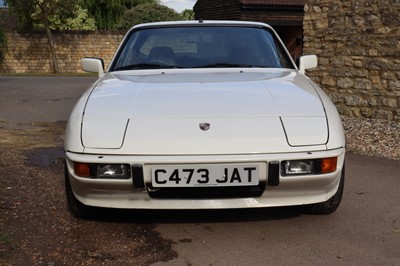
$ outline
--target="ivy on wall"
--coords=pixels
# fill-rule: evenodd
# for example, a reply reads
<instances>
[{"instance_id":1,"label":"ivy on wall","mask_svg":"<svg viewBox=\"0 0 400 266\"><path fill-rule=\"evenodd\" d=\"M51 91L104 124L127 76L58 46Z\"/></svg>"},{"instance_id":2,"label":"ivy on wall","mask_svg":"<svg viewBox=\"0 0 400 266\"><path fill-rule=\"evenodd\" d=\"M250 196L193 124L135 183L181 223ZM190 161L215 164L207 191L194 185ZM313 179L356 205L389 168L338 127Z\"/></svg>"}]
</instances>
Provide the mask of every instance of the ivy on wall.
<instances>
[{"instance_id":1,"label":"ivy on wall","mask_svg":"<svg viewBox=\"0 0 400 266\"><path fill-rule=\"evenodd\" d=\"M5 33L3 29L1 27L0 30L0 64L2 64L3 63L5 59L5 55L7 48L7 38Z\"/></svg>"}]
</instances>

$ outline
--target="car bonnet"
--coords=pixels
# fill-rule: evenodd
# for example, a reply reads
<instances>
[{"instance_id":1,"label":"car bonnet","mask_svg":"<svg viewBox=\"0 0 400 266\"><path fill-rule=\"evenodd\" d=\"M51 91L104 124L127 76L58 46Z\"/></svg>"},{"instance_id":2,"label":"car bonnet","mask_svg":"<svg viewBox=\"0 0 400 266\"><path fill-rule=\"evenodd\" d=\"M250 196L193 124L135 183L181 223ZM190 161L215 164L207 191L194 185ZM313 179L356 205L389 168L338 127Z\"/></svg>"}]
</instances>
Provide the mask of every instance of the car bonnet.
<instances>
[{"instance_id":1,"label":"car bonnet","mask_svg":"<svg viewBox=\"0 0 400 266\"><path fill-rule=\"evenodd\" d=\"M194 150L208 153L205 143L221 146L215 153L236 152L263 152L282 149L283 147L326 144L328 137L328 131L324 109L318 94L306 78L295 71L287 70L250 71L234 69L223 71L142 71L129 71L117 74L108 74L100 81L87 102L82 125L82 142L85 148L121 149L131 153L151 154L190 153ZM200 123L212 124L207 136L201 135ZM242 148L231 144L239 142L247 141Z\"/></svg>"}]
</instances>

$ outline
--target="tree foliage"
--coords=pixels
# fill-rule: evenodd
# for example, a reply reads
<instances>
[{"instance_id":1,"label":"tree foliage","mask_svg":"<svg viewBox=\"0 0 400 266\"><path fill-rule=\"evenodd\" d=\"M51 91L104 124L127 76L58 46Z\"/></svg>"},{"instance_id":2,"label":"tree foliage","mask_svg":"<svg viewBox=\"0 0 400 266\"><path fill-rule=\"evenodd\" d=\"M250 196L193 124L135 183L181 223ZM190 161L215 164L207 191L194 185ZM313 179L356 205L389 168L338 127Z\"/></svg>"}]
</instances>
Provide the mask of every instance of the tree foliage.
<instances>
[{"instance_id":1,"label":"tree foliage","mask_svg":"<svg viewBox=\"0 0 400 266\"><path fill-rule=\"evenodd\" d=\"M15 15L18 19L18 30L24 32L28 32L33 31L33 26L34 24L33 19L31 15L34 11L35 10L35 6L34 1L26 0L8 0L8 4L10 12Z\"/></svg>"},{"instance_id":2,"label":"tree foliage","mask_svg":"<svg viewBox=\"0 0 400 266\"><path fill-rule=\"evenodd\" d=\"M181 17L182 15L183 20L194 20L195 16L194 11L191 9L186 9L181 12Z\"/></svg>"},{"instance_id":3,"label":"tree foliage","mask_svg":"<svg viewBox=\"0 0 400 266\"><path fill-rule=\"evenodd\" d=\"M49 26L51 30L61 31L70 30L87 30L92 31L96 30L96 23L94 18L90 16L89 12L78 4L75 4L70 11L66 13L63 9L49 17ZM43 30L45 25L41 22L34 24L34 30ZM36 10L36 12L40 12L40 10Z\"/></svg>"},{"instance_id":4,"label":"tree foliage","mask_svg":"<svg viewBox=\"0 0 400 266\"><path fill-rule=\"evenodd\" d=\"M77 4L79 0L8 0L8 5L10 10L18 19L18 27L19 31L26 32L31 32L37 29L38 25L42 24L44 29L47 23L50 28L50 22L53 16L59 16L63 23L69 18L73 18L75 14Z\"/></svg>"},{"instance_id":5,"label":"tree foliage","mask_svg":"<svg viewBox=\"0 0 400 266\"><path fill-rule=\"evenodd\" d=\"M153 4L158 3L158 0L97 0L82 0L82 7L86 8L89 12L91 16L95 18L97 29L102 30L107 30L114 29L119 22L125 11L137 5L147 3L151 3Z\"/></svg>"},{"instance_id":6,"label":"tree foliage","mask_svg":"<svg viewBox=\"0 0 400 266\"><path fill-rule=\"evenodd\" d=\"M62 20L72 17L74 8L78 0L8 0L8 4L11 12L18 18L19 31L29 32L34 31L35 25L42 24L46 34L50 51L53 67L53 73L59 73L59 69L57 61L57 56L55 51L55 47L50 26L51 17L57 14L61 14Z\"/></svg>"},{"instance_id":7,"label":"tree foliage","mask_svg":"<svg viewBox=\"0 0 400 266\"><path fill-rule=\"evenodd\" d=\"M152 22L167 21L182 20L182 16L178 13L169 7L158 4L142 4L134 7L126 11L117 27L118 29L123 30L128 30L133 26L138 24Z\"/></svg>"},{"instance_id":8,"label":"tree foliage","mask_svg":"<svg viewBox=\"0 0 400 266\"><path fill-rule=\"evenodd\" d=\"M5 33L3 29L1 27L0 29L0 65L3 61L4 62L6 50L7 50L7 38Z\"/></svg>"}]
</instances>

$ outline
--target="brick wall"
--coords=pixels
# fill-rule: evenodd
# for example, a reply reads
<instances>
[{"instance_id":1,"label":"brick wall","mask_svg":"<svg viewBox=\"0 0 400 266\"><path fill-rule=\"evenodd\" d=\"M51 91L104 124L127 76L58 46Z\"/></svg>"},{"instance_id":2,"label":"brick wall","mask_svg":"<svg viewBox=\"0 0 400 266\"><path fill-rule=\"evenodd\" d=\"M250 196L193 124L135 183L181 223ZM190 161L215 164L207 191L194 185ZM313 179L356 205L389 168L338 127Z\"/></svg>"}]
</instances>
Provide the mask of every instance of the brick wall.
<instances>
[{"instance_id":1,"label":"brick wall","mask_svg":"<svg viewBox=\"0 0 400 266\"><path fill-rule=\"evenodd\" d=\"M73 73L82 72L80 62L81 58L86 57L99 57L103 58L107 67L124 35L118 34L94 33L74 33L64 34L53 34L60 71L63 73ZM52 73L52 65L50 57L50 53L45 34L20 34L12 32L7 32L8 44L8 50L6 54L6 61L0 65L0 72L5 73L33 73L37 72Z\"/></svg>"},{"instance_id":2,"label":"brick wall","mask_svg":"<svg viewBox=\"0 0 400 266\"><path fill-rule=\"evenodd\" d=\"M328 0L306 0L304 22L304 54L317 54L319 61L319 67L315 70L307 71L309 76L323 87L337 105L340 112L345 115L358 117L377 118L400 121L400 0L359 0L355 1L343 0L332 1Z\"/></svg>"}]
</instances>

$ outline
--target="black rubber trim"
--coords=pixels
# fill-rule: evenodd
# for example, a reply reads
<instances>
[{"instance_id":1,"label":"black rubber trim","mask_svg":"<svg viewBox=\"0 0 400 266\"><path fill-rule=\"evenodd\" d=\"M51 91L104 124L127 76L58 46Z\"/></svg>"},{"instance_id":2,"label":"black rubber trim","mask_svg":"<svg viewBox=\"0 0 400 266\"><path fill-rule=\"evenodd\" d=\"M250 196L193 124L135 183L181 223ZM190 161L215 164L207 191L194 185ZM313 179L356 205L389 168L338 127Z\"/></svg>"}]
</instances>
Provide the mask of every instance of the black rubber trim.
<instances>
[{"instance_id":1,"label":"black rubber trim","mask_svg":"<svg viewBox=\"0 0 400 266\"><path fill-rule=\"evenodd\" d=\"M268 167L268 186L278 186L280 182L280 177L279 173L280 169L279 162L275 161L271 161L273 162L269 162Z\"/></svg>"},{"instance_id":2,"label":"black rubber trim","mask_svg":"<svg viewBox=\"0 0 400 266\"><path fill-rule=\"evenodd\" d=\"M149 188L148 192L151 198L190 199L210 199L233 198L237 198L260 197L265 190L266 184L265 182L261 182L258 186L227 187L205 187L183 188L162 188L153 190Z\"/></svg>"},{"instance_id":3,"label":"black rubber trim","mask_svg":"<svg viewBox=\"0 0 400 266\"><path fill-rule=\"evenodd\" d=\"M132 178L133 186L136 188L143 188L145 187L144 184L143 170L143 166L140 164L135 164L133 165L132 166Z\"/></svg>"}]
</instances>

